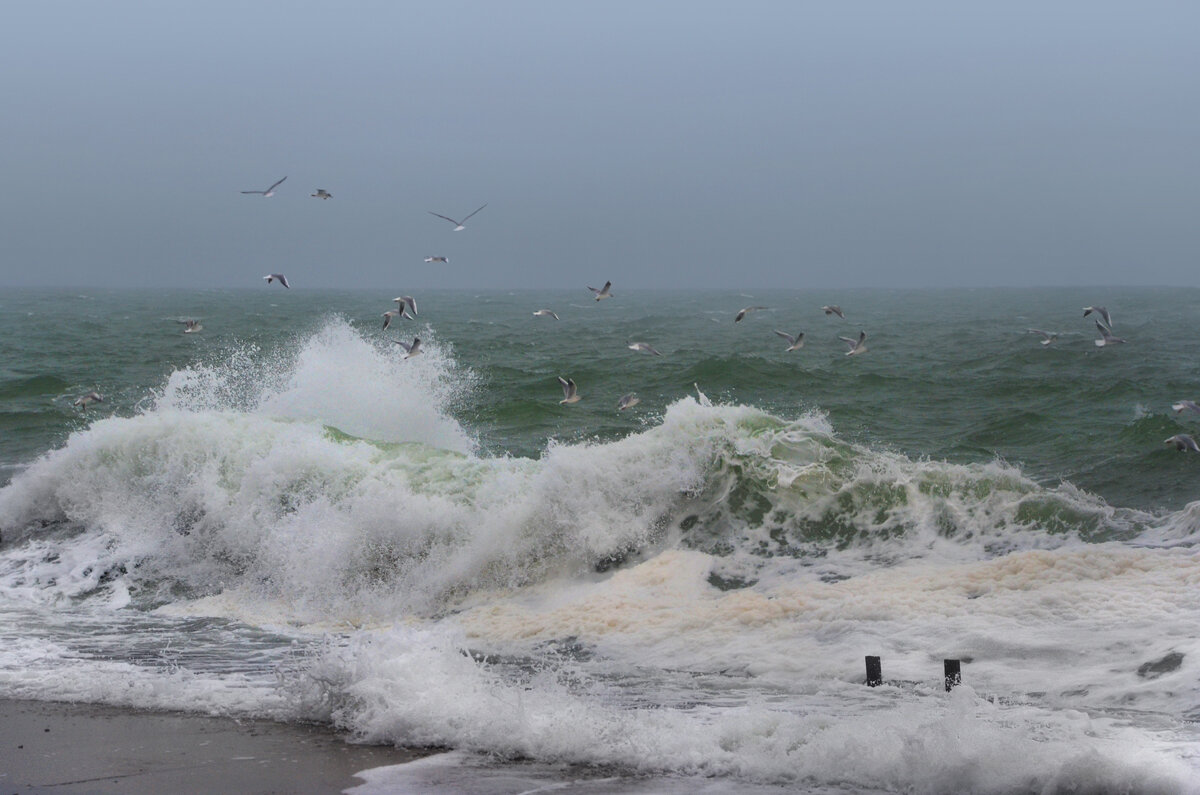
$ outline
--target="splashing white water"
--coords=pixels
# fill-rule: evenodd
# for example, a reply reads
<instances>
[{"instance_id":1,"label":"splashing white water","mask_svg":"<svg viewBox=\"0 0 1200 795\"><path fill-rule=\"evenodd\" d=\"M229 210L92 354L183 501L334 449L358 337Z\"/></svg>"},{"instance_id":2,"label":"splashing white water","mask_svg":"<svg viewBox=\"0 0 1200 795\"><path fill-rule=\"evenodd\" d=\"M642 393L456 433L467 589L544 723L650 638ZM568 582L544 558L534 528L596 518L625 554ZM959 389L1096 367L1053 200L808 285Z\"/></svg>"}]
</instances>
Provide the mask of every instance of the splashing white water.
<instances>
[{"instance_id":1,"label":"splashing white water","mask_svg":"<svg viewBox=\"0 0 1200 795\"><path fill-rule=\"evenodd\" d=\"M157 402L156 410L216 411L235 410L270 418L315 421L357 437L380 442L415 442L467 454L475 448L470 437L448 412L472 385L472 375L461 371L427 328L420 357L404 360L399 349L384 342L368 343L343 320L332 320L293 350L264 355L257 350L239 350L217 365L188 368L172 373Z\"/></svg>"}]
</instances>

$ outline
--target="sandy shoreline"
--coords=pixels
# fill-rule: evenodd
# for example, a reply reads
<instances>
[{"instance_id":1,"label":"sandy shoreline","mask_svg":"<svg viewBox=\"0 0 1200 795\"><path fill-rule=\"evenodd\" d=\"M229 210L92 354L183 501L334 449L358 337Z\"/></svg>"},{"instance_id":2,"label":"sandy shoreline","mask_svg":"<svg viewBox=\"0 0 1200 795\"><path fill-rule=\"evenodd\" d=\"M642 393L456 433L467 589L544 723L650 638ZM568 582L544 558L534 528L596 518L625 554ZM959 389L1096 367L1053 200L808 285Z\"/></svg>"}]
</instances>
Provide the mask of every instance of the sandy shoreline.
<instances>
[{"instance_id":1,"label":"sandy shoreline","mask_svg":"<svg viewBox=\"0 0 1200 795\"><path fill-rule=\"evenodd\" d=\"M113 793L138 794L221 792L254 793L336 793L362 783L354 774L367 769L406 762L427 755L428 751L393 747L353 745L327 727L135 710L109 706L0 699L0 795L39 793Z\"/></svg>"}]
</instances>

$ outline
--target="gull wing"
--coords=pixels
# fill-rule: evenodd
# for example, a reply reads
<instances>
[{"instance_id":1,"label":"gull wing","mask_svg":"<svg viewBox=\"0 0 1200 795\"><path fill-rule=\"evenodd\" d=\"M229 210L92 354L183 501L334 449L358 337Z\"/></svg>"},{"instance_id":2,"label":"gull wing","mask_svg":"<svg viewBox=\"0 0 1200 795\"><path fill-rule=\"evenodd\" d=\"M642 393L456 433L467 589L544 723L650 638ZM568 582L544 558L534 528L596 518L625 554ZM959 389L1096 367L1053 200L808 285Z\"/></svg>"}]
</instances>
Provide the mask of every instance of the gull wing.
<instances>
[{"instance_id":1,"label":"gull wing","mask_svg":"<svg viewBox=\"0 0 1200 795\"><path fill-rule=\"evenodd\" d=\"M1111 329L1112 325L1110 314L1105 306L1090 306L1084 308L1084 314L1085 318L1089 313L1095 312L1100 315L1107 327Z\"/></svg>"},{"instance_id":2,"label":"gull wing","mask_svg":"<svg viewBox=\"0 0 1200 795\"><path fill-rule=\"evenodd\" d=\"M457 222L459 225L463 224L472 217L487 206L487 202L485 204L478 208L474 211L465 217L461 222Z\"/></svg>"}]
</instances>

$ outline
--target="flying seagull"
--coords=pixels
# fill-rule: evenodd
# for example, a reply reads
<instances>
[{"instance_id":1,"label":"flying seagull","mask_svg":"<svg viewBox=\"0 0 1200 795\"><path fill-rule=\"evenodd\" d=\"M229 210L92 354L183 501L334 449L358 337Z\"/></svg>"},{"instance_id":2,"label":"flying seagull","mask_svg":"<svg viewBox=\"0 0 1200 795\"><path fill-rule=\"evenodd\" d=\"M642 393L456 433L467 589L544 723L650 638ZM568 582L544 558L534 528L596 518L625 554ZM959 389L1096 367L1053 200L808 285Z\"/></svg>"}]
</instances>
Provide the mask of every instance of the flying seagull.
<instances>
[{"instance_id":1,"label":"flying seagull","mask_svg":"<svg viewBox=\"0 0 1200 795\"><path fill-rule=\"evenodd\" d=\"M645 352L657 356L661 356L661 353L647 343L643 342L634 342L627 345L628 348L635 351Z\"/></svg>"},{"instance_id":2,"label":"flying seagull","mask_svg":"<svg viewBox=\"0 0 1200 795\"><path fill-rule=\"evenodd\" d=\"M589 286L586 288L595 293L595 300L599 301L606 298L611 298L612 296L610 292L611 285L611 281L606 281L606 282L603 288L599 289Z\"/></svg>"},{"instance_id":3,"label":"flying seagull","mask_svg":"<svg viewBox=\"0 0 1200 795\"><path fill-rule=\"evenodd\" d=\"M393 302L397 303L401 313L403 313L406 306L411 312L413 317L420 313L418 313L415 300L412 296L401 296L393 299Z\"/></svg>"},{"instance_id":4,"label":"flying seagull","mask_svg":"<svg viewBox=\"0 0 1200 795\"><path fill-rule=\"evenodd\" d=\"M96 392L94 391L87 394L80 396L74 401L73 405L79 407L83 410L86 411L88 405L94 402L104 402L104 398Z\"/></svg>"},{"instance_id":5,"label":"flying seagull","mask_svg":"<svg viewBox=\"0 0 1200 795\"><path fill-rule=\"evenodd\" d=\"M1200 453L1200 448L1194 438L1186 434L1177 434L1165 440L1163 444L1174 445L1177 450L1182 452L1189 451Z\"/></svg>"},{"instance_id":6,"label":"flying seagull","mask_svg":"<svg viewBox=\"0 0 1200 795\"><path fill-rule=\"evenodd\" d=\"M533 316L538 317L552 317L556 320L560 319L556 313L549 309L540 309L533 312Z\"/></svg>"},{"instance_id":7,"label":"flying seagull","mask_svg":"<svg viewBox=\"0 0 1200 795\"><path fill-rule=\"evenodd\" d=\"M1191 412L1200 413L1200 405L1193 401L1189 400L1182 400L1172 405L1172 409L1178 414L1186 410Z\"/></svg>"},{"instance_id":8,"label":"flying seagull","mask_svg":"<svg viewBox=\"0 0 1200 795\"><path fill-rule=\"evenodd\" d=\"M844 314L840 306L834 305L827 305L820 307L826 315L836 314L840 318L844 319Z\"/></svg>"},{"instance_id":9,"label":"flying seagull","mask_svg":"<svg viewBox=\"0 0 1200 795\"><path fill-rule=\"evenodd\" d=\"M241 191L242 194L255 194L262 195L264 198L273 196L275 188L288 178L286 176L273 184L267 189L264 191L250 190L252 191Z\"/></svg>"},{"instance_id":10,"label":"flying seagull","mask_svg":"<svg viewBox=\"0 0 1200 795\"><path fill-rule=\"evenodd\" d=\"M1103 320L1104 325L1111 330L1112 324L1108 310L1103 306L1089 306L1083 308L1083 316L1085 317L1093 312L1097 313Z\"/></svg>"},{"instance_id":11,"label":"flying seagull","mask_svg":"<svg viewBox=\"0 0 1200 795\"><path fill-rule=\"evenodd\" d=\"M562 387L564 395L564 399L558 402L561 404L572 404L577 402L581 399L577 392L577 388L573 379L565 379L560 376L557 379Z\"/></svg>"},{"instance_id":12,"label":"flying seagull","mask_svg":"<svg viewBox=\"0 0 1200 795\"><path fill-rule=\"evenodd\" d=\"M196 319L188 319L186 320L176 321L185 325L184 333L194 333L203 329L203 327Z\"/></svg>"},{"instance_id":13,"label":"flying seagull","mask_svg":"<svg viewBox=\"0 0 1200 795\"><path fill-rule=\"evenodd\" d=\"M323 199L327 199L332 198L332 194L328 193L325 189L318 188L316 193L310 194L311 198L312 197Z\"/></svg>"},{"instance_id":14,"label":"flying seagull","mask_svg":"<svg viewBox=\"0 0 1200 795\"><path fill-rule=\"evenodd\" d=\"M279 273L274 273L263 277L265 281L269 284L277 280L286 288L291 288L285 276Z\"/></svg>"},{"instance_id":15,"label":"flying seagull","mask_svg":"<svg viewBox=\"0 0 1200 795\"><path fill-rule=\"evenodd\" d=\"M1049 345L1056 340L1058 336L1058 332L1049 332L1037 329L1029 328L1026 333L1037 334L1043 337L1043 338L1040 344L1044 346Z\"/></svg>"},{"instance_id":16,"label":"flying seagull","mask_svg":"<svg viewBox=\"0 0 1200 795\"><path fill-rule=\"evenodd\" d=\"M866 335L864 331L860 331L860 337L856 340L851 338L839 336L840 339L848 344L850 348L845 355L850 356L856 355L868 350L865 344Z\"/></svg>"},{"instance_id":17,"label":"flying seagull","mask_svg":"<svg viewBox=\"0 0 1200 795\"><path fill-rule=\"evenodd\" d=\"M1096 326L1100 333L1102 338L1094 341L1096 346L1101 347L1108 345L1128 342L1125 339L1112 336L1110 329L1098 321L1096 321Z\"/></svg>"},{"instance_id":18,"label":"flying seagull","mask_svg":"<svg viewBox=\"0 0 1200 795\"><path fill-rule=\"evenodd\" d=\"M448 258L444 256L433 256L424 258L424 262L429 263L448 263Z\"/></svg>"},{"instance_id":19,"label":"flying seagull","mask_svg":"<svg viewBox=\"0 0 1200 795\"><path fill-rule=\"evenodd\" d=\"M407 318L412 319L412 316L408 314L402 303L398 310L390 310L382 314L384 319L382 329L386 330L389 328L394 317Z\"/></svg>"},{"instance_id":20,"label":"flying seagull","mask_svg":"<svg viewBox=\"0 0 1200 795\"><path fill-rule=\"evenodd\" d=\"M462 231L465 227L465 222L488 205L486 203L468 215L460 221L448 217L431 211L427 211L431 214L455 224L455 228L454 231Z\"/></svg>"},{"instance_id":21,"label":"flying seagull","mask_svg":"<svg viewBox=\"0 0 1200 795\"><path fill-rule=\"evenodd\" d=\"M406 355L403 358L407 360L417 355L421 352L420 347L420 339L415 337L412 343L406 343L400 340L391 340L402 347L406 351Z\"/></svg>"},{"instance_id":22,"label":"flying seagull","mask_svg":"<svg viewBox=\"0 0 1200 795\"><path fill-rule=\"evenodd\" d=\"M619 399L617 407L620 411L630 408L638 404L641 400L633 393L628 393Z\"/></svg>"},{"instance_id":23,"label":"flying seagull","mask_svg":"<svg viewBox=\"0 0 1200 795\"><path fill-rule=\"evenodd\" d=\"M785 350L789 352L797 350L803 347L804 343L804 333L802 332L794 336L790 335L783 331L775 330L775 334L785 339L789 343L789 347Z\"/></svg>"},{"instance_id":24,"label":"flying seagull","mask_svg":"<svg viewBox=\"0 0 1200 795\"><path fill-rule=\"evenodd\" d=\"M762 306L752 306L741 309L737 314L734 323L740 322L749 312L766 309L768 307Z\"/></svg>"}]
</instances>

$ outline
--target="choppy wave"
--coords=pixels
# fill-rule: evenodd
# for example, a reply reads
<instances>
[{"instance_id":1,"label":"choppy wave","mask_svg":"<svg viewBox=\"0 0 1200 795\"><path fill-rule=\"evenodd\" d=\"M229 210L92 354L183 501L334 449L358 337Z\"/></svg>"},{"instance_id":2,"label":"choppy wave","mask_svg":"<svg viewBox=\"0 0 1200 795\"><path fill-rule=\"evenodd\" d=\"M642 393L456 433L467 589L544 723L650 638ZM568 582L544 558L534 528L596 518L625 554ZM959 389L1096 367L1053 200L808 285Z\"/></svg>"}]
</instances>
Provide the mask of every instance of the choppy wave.
<instances>
[{"instance_id":1,"label":"choppy wave","mask_svg":"<svg viewBox=\"0 0 1200 795\"><path fill-rule=\"evenodd\" d=\"M975 560L1022 549L1052 548L1073 540L1101 541L1185 532L1166 518L1114 507L1069 485L1044 488L1003 462L967 466L920 460L842 441L819 411L788 421L748 406L711 405L689 397L671 404L659 424L613 442L549 443L539 459L476 455L470 433L451 417L450 407L469 380L431 340L424 356L406 361L358 336L344 323L333 321L287 356L240 349L220 365L175 371L151 407L136 416L99 419L15 478L0 494L0 530L10 551L23 538L44 558L54 555L43 546L88 547L88 566L63 570L71 556L59 554L52 592L79 598L120 580L147 604L181 593L203 594L234 586L295 603L304 621L445 612L474 590L524 587L560 575L604 571L670 548L696 549L716 557L711 582L723 588L743 587L780 569L836 581L881 565L917 559ZM32 562L11 563L7 582L24 589Z\"/></svg>"}]
</instances>

